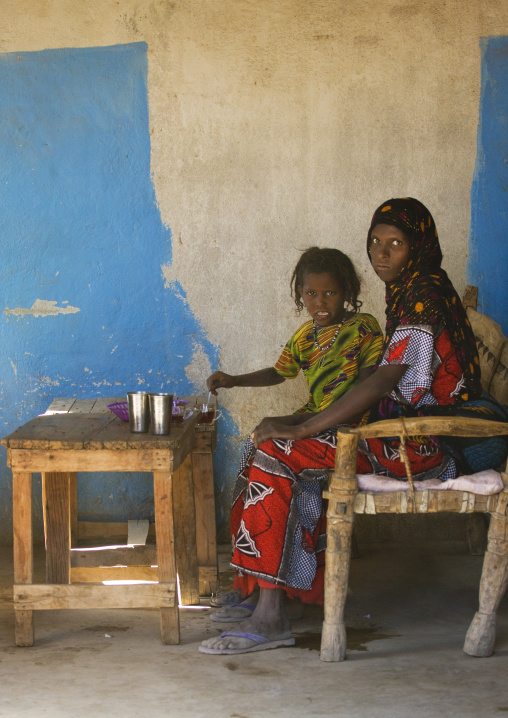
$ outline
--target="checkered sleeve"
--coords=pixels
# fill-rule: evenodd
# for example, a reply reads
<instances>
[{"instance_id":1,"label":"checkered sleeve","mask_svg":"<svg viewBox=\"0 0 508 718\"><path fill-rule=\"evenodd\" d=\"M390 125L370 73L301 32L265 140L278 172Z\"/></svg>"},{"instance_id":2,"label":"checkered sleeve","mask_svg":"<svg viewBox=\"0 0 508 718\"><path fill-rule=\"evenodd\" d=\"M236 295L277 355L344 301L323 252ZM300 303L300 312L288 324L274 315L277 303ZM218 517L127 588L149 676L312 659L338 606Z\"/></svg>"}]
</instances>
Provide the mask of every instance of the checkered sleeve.
<instances>
[{"instance_id":1,"label":"checkered sleeve","mask_svg":"<svg viewBox=\"0 0 508 718\"><path fill-rule=\"evenodd\" d=\"M426 404L438 404L431 391L435 368L434 334L431 326L421 325L400 325L394 332L379 366L394 364L409 366L392 394L393 398L403 403L417 407Z\"/></svg>"}]
</instances>

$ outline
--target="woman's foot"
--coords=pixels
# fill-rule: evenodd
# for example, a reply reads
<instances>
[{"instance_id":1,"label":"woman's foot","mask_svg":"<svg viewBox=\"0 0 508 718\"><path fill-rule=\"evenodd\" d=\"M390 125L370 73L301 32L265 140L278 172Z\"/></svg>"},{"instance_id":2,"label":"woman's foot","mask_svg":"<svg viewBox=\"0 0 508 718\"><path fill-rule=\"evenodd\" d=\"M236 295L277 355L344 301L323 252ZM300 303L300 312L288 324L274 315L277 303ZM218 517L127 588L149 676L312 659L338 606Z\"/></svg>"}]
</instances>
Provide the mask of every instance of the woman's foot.
<instances>
[{"instance_id":1,"label":"woman's foot","mask_svg":"<svg viewBox=\"0 0 508 718\"><path fill-rule=\"evenodd\" d=\"M261 589L257 605L251 617L242 621L241 631L226 631L221 636L204 640L200 647L200 652L207 653L229 654L265 650L281 646L294 645L294 640L291 635L290 623L285 612L284 606L285 592L281 589Z\"/></svg>"},{"instance_id":2,"label":"woman's foot","mask_svg":"<svg viewBox=\"0 0 508 718\"><path fill-rule=\"evenodd\" d=\"M256 607L259 595L255 594L247 598L231 605L226 605L216 611L210 615L210 620L217 622L239 622L251 617Z\"/></svg>"},{"instance_id":3,"label":"woman's foot","mask_svg":"<svg viewBox=\"0 0 508 718\"><path fill-rule=\"evenodd\" d=\"M231 605L242 601L242 593L240 589L233 589L225 593L221 593L219 592L211 597L210 602L210 606L221 608L225 606Z\"/></svg>"},{"instance_id":4,"label":"woman's foot","mask_svg":"<svg viewBox=\"0 0 508 718\"><path fill-rule=\"evenodd\" d=\"M215 622L240 622L244 623L246 619L252 616L257 604L260 595L257 591L248 597L236 603L224 606L210 615L210 619ZM298 598L292 600L285 598L285 612L290 622L299 619L303 616L304 606Z\"/></svg>"}]
</instances>

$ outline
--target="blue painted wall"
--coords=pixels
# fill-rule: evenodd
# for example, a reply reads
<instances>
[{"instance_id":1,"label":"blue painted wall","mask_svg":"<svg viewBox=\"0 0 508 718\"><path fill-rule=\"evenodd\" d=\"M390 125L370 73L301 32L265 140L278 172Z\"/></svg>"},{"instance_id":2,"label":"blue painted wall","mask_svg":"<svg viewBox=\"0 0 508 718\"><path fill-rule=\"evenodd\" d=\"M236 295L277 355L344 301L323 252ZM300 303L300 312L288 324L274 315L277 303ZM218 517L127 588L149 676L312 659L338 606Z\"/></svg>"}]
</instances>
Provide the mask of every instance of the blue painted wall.
<instances>
[{"instance_id":1,"label":"blue painted wall","mask_svg":"<svg viewBox=\"0 0 508 718\"><path fill-rule=\"evenodd\" d=\"M198 346L216 368L219 349L211 344L187 304L182 287L165 288L161 265L171 263L171 232L161 222L150 174L150 144L147 95L147 48L145 42L111 47L54 50L0 55L0 208L0 261L3 322L0 355L0 424L2 437L47 408L53 397L88 397L122 395L130 389L164 390L183 395L205 389L188 381L185 370ZM82 520L123 520L153 517L151 476L144 474L87 475L79 481L79 515ZM0 543L11 541L11 476L3 447L0 462ZM230 447L222 439L216 456L219 497L230 489L233 460ZM222 426L222 436L237 433L227 415ZM40 492L36 490L38 522L40 527Z\"/></svg>"},{"instance_id":2,"label":"blue painted wall","mask_svg":"<svg viewBox=\"0 0 508 718\"><path fill-rule=\"evenodd\" d=\"M508 138L508 37L482 38L480 45L482 56L480 113L477 147L477 157L471 195L472 211L468 268L468 283L479 287L479 309L495 319L503 328L504 333L508 336Z\"/></svg>"}]
</instances>

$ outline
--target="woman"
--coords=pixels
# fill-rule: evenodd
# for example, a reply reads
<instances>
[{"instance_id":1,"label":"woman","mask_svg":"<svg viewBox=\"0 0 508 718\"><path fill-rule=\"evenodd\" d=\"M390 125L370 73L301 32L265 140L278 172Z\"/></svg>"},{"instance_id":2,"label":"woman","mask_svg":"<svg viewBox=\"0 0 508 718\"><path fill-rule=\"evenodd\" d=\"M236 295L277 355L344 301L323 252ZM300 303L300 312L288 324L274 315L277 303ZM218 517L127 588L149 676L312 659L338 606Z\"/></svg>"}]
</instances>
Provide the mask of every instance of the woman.
<instances>
[{"instance_id":1,"label":"woman","mask_svg":"<svg viewBox=\"0 0 508 718\"><path fill-rule=\"evenodd\" d=\"M279 418L265 418L253 433L254 445L269 455L271 446L286 440L285 450L291 452L293 443L334 426L353 422L359 413L368 412L361 421L373 421L387 417L443 414L474 415L495 420L508 420L506 414L496 402L482 395L476 343L464 310L456 293L441 265L442 255L434 222L428 210L417 200L406 198L386 201L375 212L367 238L367 248L374 271L386 285L387 319L384 356L376 371L327 408L298 425L287 425ZM274 580L273 569L267 570L274 557L258 552L255 535L275 519L262 510L262 501L250 506L247 500L235 522L235 548L232 562L238 572L235 584L246 596L255 581L260 587L260 596L254 614L240 625L243 630L226 632L220 637L203 642L199 650L208 653L241 653L294 644L284 606L284 599L289 587ZM444 481L464 472L493 468L506 457L507 448L505 438L443 442L431 437L420 437L406 445L415 480L438 478ZM404 470L398 458L398 440L369 440L360 446L358 468L360 473L372 472L404 479ZM321 588L322 572L316 571L312 580L312 593L315 597ZM251 540L246 552L244 547L246 530ZM299 574L297 565L292 574Z\"/></svg>"}]
</instances>

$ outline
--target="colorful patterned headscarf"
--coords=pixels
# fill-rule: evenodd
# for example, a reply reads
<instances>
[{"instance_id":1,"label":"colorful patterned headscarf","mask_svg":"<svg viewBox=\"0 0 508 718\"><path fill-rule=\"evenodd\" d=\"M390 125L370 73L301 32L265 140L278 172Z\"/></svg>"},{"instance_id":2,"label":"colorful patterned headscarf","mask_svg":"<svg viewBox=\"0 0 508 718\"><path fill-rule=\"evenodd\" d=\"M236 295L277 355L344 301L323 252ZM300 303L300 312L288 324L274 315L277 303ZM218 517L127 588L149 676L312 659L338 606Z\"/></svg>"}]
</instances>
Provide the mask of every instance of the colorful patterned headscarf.
<instances>
[{"instance_id":1,"label":"colorful patterned headscarf","mask_svg":"<svg viewBox=\"0 0 508 718\"><path fill-rule=\"evenodd\" d=\"M480 370L475 338L461 302L445 271L441 268L442 254L435 224L431 214L423 204L412 198L398 198L385 201L374 213L368 235L367 246L369 251L372 229L380 223L397 227L406 234L411 244L411 250L408 262L395 280L386 284L386 329L385 348L397 326L407 324L442 326L449 331L465 380L465 389L461 397L471 399L481 394Z\"/></svg>"}]
</instances>

